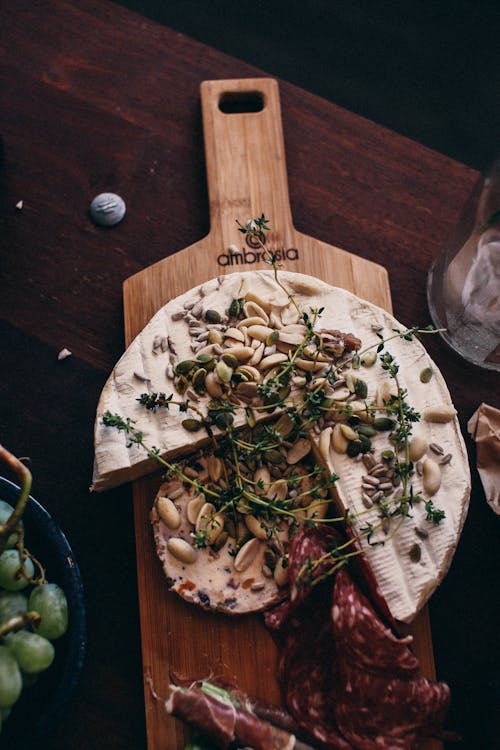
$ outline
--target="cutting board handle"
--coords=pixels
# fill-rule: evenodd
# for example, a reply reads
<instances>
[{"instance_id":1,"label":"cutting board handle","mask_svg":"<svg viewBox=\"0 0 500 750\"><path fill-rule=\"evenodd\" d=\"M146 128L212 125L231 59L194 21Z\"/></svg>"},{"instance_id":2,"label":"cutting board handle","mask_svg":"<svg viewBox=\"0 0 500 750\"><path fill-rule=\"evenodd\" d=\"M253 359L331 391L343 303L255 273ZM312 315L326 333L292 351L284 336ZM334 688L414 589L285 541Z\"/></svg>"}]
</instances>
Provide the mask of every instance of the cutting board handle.
<instances>
[{"instance_id":1,"label":"cutting board handle","mask_svg":"<svg viewBox=\"0 0 500 750\"><path fill-rule=\"evenodd\" d=\"M276 80L268 78L205 81L200 85L210 210L211 238L223 249L233 245L241 247L243 239L235 220L243 223L264 213L270 221L269 243L289 245L293 242L293 227L290 208L278 84Z\"/></svg>"}]
</instances>

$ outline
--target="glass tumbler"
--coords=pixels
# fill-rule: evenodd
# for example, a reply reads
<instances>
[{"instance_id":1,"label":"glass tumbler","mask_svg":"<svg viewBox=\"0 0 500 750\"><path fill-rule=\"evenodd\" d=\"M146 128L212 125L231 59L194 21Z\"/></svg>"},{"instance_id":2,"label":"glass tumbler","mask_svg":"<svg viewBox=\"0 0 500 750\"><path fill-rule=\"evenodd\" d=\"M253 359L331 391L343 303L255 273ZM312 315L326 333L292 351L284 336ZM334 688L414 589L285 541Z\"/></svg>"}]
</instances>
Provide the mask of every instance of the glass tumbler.
<instances>
[{"instance_id":1,"label":"glass tumbler","mask_svg":"<svg viewBox=\"0 0 500 750\"><path fill-rule=\"evenodd\" d=\"M478 181L457 225L445 246L430 268L427 287L427 298L432 319L436 327L445 330L440 334L450 346L465 359L483 368L500 371L500 158Z\"/></svg>"}]
</instances>

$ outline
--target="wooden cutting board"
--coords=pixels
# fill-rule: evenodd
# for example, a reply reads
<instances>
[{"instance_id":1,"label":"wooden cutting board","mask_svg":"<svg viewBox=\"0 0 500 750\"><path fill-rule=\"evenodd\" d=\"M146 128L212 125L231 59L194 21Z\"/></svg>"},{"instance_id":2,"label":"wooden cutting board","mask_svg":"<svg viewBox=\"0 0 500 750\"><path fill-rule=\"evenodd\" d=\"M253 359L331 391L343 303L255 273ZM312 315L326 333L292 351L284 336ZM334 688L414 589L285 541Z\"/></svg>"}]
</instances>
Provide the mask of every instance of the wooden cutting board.
<instances>
[{"instance_id":1,"label":"wooden cutting board","mask_svg":"<svg viewBox=\"0 0 500 750\"><path fill-rule=\"evenodd\" d=\"M266 267L238 230L236 219L243 223L264 213L270 220L271 231L266 235L266 247L281 251L284 269L313 275L333 285L342 287L390 311L391 303L387 272L383 267L294 230L290 209L278 87L274 79L209 80L200 85L210 210L210 232L207 237L129 278L124 284L125 335L127 347L159 308L172 298L205 281L221 274ZM165 714L162 698L166 696L169 681L187 681L203 678L222 679L236 685L251 696L275 704L282 702L276 677L277 651L270 634L263 626L261 615L236 617L203 612L168 590L154 547L149 512L161 478L158 474L135 482L133 491L148 750L181 750L188 736L183 725ZM423 675L434 678L434 664L428 614L426 609L411 627L415 640L415 651L421 662ZM441 743L429 742L425 750L437 750Z\"/></svg>"}]
</instances>

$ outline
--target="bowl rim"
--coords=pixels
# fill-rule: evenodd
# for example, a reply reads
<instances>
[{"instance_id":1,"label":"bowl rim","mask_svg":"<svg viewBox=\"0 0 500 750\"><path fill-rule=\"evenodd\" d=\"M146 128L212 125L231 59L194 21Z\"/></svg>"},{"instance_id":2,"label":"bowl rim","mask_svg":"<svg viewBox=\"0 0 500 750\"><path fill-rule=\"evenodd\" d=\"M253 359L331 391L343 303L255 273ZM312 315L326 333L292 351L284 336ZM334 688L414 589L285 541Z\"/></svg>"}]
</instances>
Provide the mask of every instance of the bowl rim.
<instances>
[{"instance_id":1,"label":"bowl rim","mask_svg":"<svg viewBox=\"0 0 500 750\"><path fill-rule=\"evenodd\" d=\"M67 653L56 688L45 708L42 716L36 721L30 721L29 735L30 739L43 737L50 733L60 721L64 710L67 706L78 683L83 667L87 638L87 622L84 598L84 589L81 574L70 545L65 535L48 511L30 494L23 517L28 525L35 524L43 529L43 537L49 539L56 558L60 563L62 575L57 582L63 589L67 598L70 615L68 632L65 636ZM0 499L15 505L21 488L10 480L0 476ZM13 750L17 745L15 737L13 745L7 745L6 750ZM23 735L22 742L27 741Z\"/></svg>"}]
</instances>

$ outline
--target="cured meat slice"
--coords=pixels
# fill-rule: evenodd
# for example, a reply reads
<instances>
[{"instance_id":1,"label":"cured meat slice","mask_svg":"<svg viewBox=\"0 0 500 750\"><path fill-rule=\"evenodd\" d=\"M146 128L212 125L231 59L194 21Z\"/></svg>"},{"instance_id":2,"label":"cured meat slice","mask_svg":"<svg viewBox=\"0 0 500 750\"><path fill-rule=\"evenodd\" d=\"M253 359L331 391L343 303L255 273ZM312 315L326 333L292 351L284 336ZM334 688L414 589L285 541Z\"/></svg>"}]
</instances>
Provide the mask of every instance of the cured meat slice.
<instances>
[{"instance_id":1,"label":"cured meat slice","mask_svg":"<svg viewBox=\"0 0 500 750\"><path fill-rule=\"evenodd\" d=\"M358 750L379 750L383 747L399 750L413 750L422 737L436 734L443 723L450 699L450 692L447 684L430 681L418 675L418 661L408 647L412 638L397 638L379 620L372 606L354 584L347 571L341 570L337 576L334 588L332 612L333 634L338 654L338 670L334 678L336 682L334 713L337 726L341 733Z\"/></svg>"},{"instance_id":2,"label":"cured meat slice","mask_svg":"<svg viewBox=\"0 0 500 750\"><path fill-rule=\"evenodd\" d=\"M397 638L376 616L373 608L367 599L358 589L346 571L342 570L337 575L334 588L334 603L332 609L333 631L337 647L342 656L343 661L354 664L359 668L375 674L406 677L417 676L419 667L418 660L408 647L412 643L413 637Z\"/></svg>"},{"instance_id":3,"label":"cured meat slice","mask_svg":"<svg viewBox=\"0 0 500 750\"><path fill-rule=\"evenodd\" d=\"M208 738L214 742L223 750L227 748L248 746L255 750L300 750L301 743L297 743L294 735L261 719L251 712L236 706L230 702L210 695L197 687L182 688L171 685L169 698L165 704L167 712L198 728Z\"/></svg>"},{"instance_id":4,"label":"cured meat slice","mask_svg":"<svg viewBox=\"0 0 500 750\"><path fill-rule=\"evenodd\" d=\"M270 629L279 630L290 616L309 595L315 582L331 569L335 564L335 559L328 554L334 549L336 544L340 539L339 533L330 527L324 526L304 526L299 529L292 540L289 553L288 576L290 587L290 599L265 613L265 623Z\"/></svg>"},{"instance_id":5,"label":"cured meat slice","mask_svg":"<svg viewBox=\"0 0 500 750\"><path fill-rule=\"evenodd\" d=\"M288 709L301 728L323 747L333 750L353 750L353 746L341 736L336 727L333 711L335 701L334 688L339 678L337 655L329 613L331 593L330 585L321 584L301 606L287 624L287 630L280 663L280 672L282 684L286 687L286 701Z\"/></svg>"},{"instance_id":6,"label":"cured meat slice","mask_svg":"<svg viewBox=\"0 0 500 750\"><path fill-rule=\"evenodd\" d=\"M340 679L338 693L338 699L335 704L335 720L342 735L358 750L379 750L384 747L393 750L415 750L419 745L423 737L435 735L441 726L449 703L450 694L448 686L443 683L432 682L422 677L408 679L390 678L367 673L355 665L350 665L343 655L339 660Z\"/></svg>"},{"instance_id":7,"label":"cured meat slice","mask_svg":"<svg viewBox=\"0 0 500 750\"><path fill-rule=\"evenodd\" d=\"M451 694L446 684L429 681L419 675L419 662L409 648L412 638L398 638L383 623L366 597L358 590L347 571L343 568L336 576L333 593L330 579L308 590L308 594L288 617L283 628L284 640L280 665L282 683L285 687L287 707L295 720L322 747L339 750L416 750L423 737L439 735ZM297 541L297 551L310 551L314 543L303 538ZM293 570L297 570L298 562L292 558ZM315 550L319 546L316 538Z\"/></svg>"},{"instance_id":8,"label":"cured meat slice","mask_svg":"<svg viewBox=\"0 0 500 750\"><path fill-rule=\"evenodd\" d=\"M185 721L194 725L202 732L212 739L220 748L228 748L234 737L234 706L228 702L216 700L197 688L191 688L185 689L171 685L169 697L165 704L167 712Z\"/></svg>"}]
</instances>

